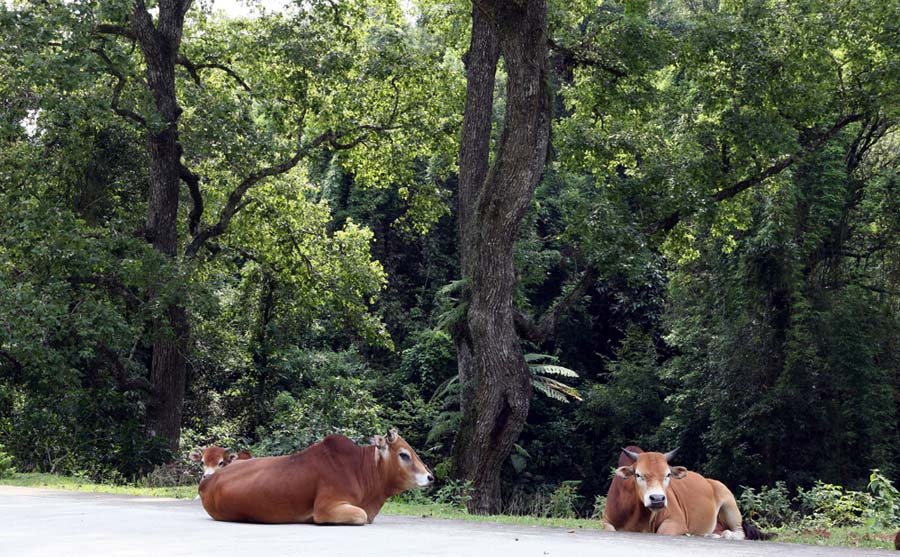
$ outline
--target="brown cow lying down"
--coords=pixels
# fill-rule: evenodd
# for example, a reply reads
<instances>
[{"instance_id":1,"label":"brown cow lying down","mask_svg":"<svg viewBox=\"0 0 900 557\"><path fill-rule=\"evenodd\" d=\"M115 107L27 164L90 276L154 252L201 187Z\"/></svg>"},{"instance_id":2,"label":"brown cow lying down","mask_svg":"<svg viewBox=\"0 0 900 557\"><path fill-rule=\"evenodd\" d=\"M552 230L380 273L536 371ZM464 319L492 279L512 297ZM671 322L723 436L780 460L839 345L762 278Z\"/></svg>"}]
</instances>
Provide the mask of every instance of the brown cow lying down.
<instances>
[{"instance_id":1,"label":"brown cow lying down","mask_svg":"<svg viewBox=\"0 0 900 557\"><path fill-rule=\"evenodd\" d=\"M727 487L719 481L705 478L680 466L670 467L669 461L677 451L667 453L641 452L639 448L632 446L623 450L619 468L610 488L602 519L605 530L639 532L650 532L668 535L691 535L718 536L719 531L727 539L767 539L773 536L761 532L749 523L744 523L733 495Z\"/></svg>"},{"instance_id":2,"label":"brown cow lying down","mask_svg":"<svg viewBox=\"0 0 900 557\"><path fill-rule=\"evenodd\" d=\"M204 479L199 486L203 507L215 520L269 523L300 523L361 525L372 522L388 497L415 487L426 487L434 481L433 476L414 451L395 431L391 430L386 437L375 435L370 446L360 447L344 436L332 435L300 452L286 456L259 458L237 462Z\"/></svg>"},{"instance_id":3,"label":"brown cow lying down","mask_svg":"<svg viewBox=\"0 0 900 557\"><path fill-rule=\"evenodd\" d=\"M209 446L201 449L192 451L189 456L190 460L194 462L202 462L204 478L213 474L219 469L236 460L244 460L252 458L251 452L243 450L233 453L222 447L216 446Z\"/></svg>"}]
</instances>

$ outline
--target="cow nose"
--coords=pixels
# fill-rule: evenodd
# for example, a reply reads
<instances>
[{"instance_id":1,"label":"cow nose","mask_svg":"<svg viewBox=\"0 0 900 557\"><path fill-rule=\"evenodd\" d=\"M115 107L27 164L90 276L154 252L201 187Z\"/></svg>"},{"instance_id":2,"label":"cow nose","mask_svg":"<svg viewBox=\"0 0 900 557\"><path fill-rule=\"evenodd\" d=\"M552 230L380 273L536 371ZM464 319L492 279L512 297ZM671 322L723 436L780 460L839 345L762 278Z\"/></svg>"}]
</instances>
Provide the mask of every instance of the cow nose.
<instances>
[{"instance_id":1,"label":"cow nose","mask_svg":"<svg viewBox=\"0 0 900 557\"><path fill-rule=\"evenodd\" d=\"M649 498L651 505L656 506L665 504L666 498L665 494L650 494Z\"/></svg>"},{"instance_id":2,"label":"cow nose","mask_svg":"<svg viewBox=\"0 0 900 557\"><path fill-rule=\"evenodd\" d=\"M427 477L428 482L431 483L434 481L434 477L432 474L428 474Z\"/></svg>"},{"instance_id":3,"label":"cow nose","mask_svg":"<svg viewBox=\"0 0 900 557\"><path fill-rule=\"evenodd\" d=\"M203 474L201 478L201 481L211 476L213 474Z\"/></svg>"}]
</instances>

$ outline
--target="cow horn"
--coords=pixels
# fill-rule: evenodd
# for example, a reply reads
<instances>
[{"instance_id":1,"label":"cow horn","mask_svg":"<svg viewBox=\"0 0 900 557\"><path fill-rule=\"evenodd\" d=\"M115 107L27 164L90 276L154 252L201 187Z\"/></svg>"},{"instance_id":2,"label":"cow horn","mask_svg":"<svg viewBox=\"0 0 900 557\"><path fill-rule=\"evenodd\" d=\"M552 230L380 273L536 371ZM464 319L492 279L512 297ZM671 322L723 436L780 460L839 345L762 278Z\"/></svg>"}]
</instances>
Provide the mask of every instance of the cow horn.
<instances>
[{"instance_id":1,"label":"cow horn","mask_svg":"<svg viewBox=\"0 0 900 557\"><path fill-rule=\"evenodd\" d=\"M664 455L666 462L670 462L673 457L675 456L679 449L679 447L677 447L671 451L668 452Z\"/></svg>"},{"instance_id":2,"label":"cow horn","mask_svg":"<svg viewBox=\"0 0 900 557\"><path fill-rule=\"evenodd\" d=\"M627 449L623 448L622 447L622 451L630 458L634 461L637 461L639 457L639 453L633 452Z\"/></svg>"}]
</instances>

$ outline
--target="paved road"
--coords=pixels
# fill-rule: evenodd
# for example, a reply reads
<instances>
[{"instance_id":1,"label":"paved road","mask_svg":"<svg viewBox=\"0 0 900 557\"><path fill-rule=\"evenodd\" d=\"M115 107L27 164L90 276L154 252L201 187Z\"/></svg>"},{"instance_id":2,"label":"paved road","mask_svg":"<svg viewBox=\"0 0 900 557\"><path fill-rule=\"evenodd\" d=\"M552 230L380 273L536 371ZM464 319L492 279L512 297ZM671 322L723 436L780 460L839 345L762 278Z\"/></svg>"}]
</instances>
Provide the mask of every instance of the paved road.
<instances>
[{"instance_id":1,"label":"paved road","mask_svg":"<svg viewBox=\"0 0 900 557\"><path fill-rule=\"evenodd\" d=\"M761 556L798 557L892 555L890 551L837 549L786 544L687 538L665 538L660 536L503 525L380 515L373 525L361 527L320 527L308 525L260 525L213 522L206 514L198 502L0 486L0 556L141 556L168 557L176 555L234 557L263 555L408 557L429 556L486 556L490 557L601 556L703 557L724 555L738 557Z\"/></svg>"}]
</instances>

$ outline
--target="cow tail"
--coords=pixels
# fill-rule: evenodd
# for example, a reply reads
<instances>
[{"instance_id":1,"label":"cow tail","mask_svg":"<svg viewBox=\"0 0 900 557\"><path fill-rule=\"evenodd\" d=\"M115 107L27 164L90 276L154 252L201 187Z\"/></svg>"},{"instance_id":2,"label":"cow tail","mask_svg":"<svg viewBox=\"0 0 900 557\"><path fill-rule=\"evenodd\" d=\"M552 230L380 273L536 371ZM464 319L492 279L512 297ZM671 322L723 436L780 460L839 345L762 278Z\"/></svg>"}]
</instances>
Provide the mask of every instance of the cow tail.
<instances>
[{"instance_id":1,"label":"cow tail","mask_svg":"<svg viewBox=\"0 0 900 557\"><path fill-rule=\"evenodd\" d=\"M760 530L750 522L746 520L742 522L742 527L745 535L745 539L765 541L774 538L777 534L763 532Z\"/></svg>"}]
</instances>

